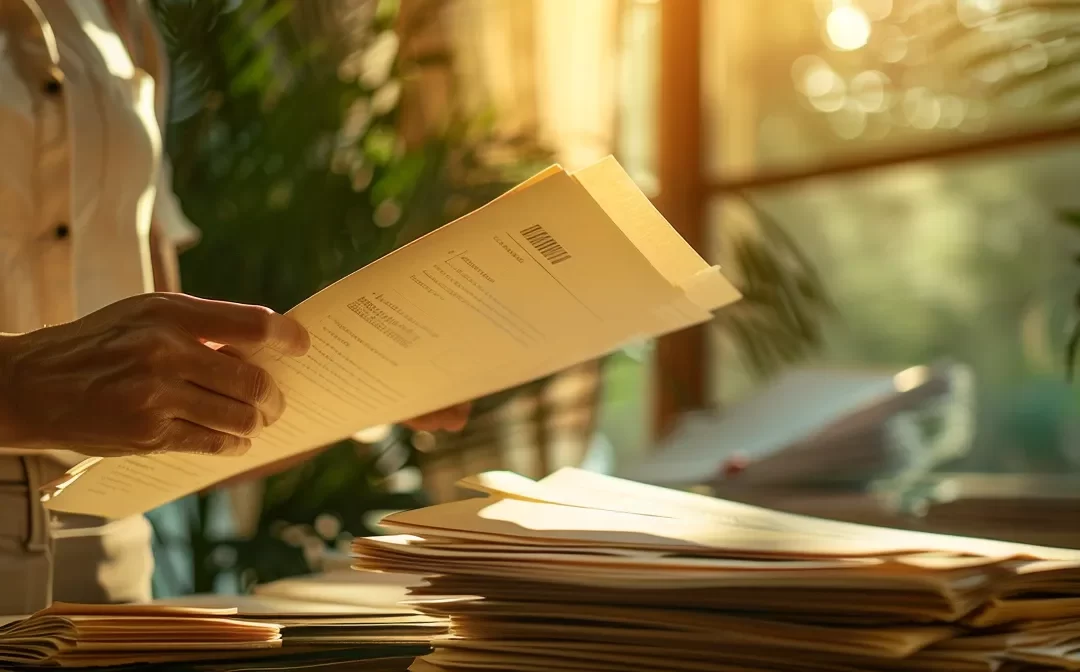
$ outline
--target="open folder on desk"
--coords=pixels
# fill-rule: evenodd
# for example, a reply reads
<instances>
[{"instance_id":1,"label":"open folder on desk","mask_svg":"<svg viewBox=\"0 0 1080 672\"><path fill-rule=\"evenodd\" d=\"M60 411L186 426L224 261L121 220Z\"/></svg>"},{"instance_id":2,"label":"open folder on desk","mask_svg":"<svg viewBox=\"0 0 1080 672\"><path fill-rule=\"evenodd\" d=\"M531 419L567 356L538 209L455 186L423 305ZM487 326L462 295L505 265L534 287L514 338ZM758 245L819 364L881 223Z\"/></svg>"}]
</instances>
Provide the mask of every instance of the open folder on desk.
<instances>
[{"instance_id":1,"label":"open folder on desk","mask_svg":"<svg viewBox=\"0 0 1080 672\"><path fill-rule=\"evenodd\" d=\"M498 199L371 264L308 299L289 312L311 332L312 350L302 358L286 358L271 350L248 353L252 361L270 371L286 394L289 406L282 418L256 439L247 455L228 458L174 454L99 459L82 463L45 491L46 506L52 510L116 518L143 512L236 475L347 437L366 427L400 421L514 386L606 354L634 340L658 336L709 320L713 311L740 298L737 290L698 255L658 213L614 159L609 158L574 174L552 167Z\"/></svg>"}]
</instances>

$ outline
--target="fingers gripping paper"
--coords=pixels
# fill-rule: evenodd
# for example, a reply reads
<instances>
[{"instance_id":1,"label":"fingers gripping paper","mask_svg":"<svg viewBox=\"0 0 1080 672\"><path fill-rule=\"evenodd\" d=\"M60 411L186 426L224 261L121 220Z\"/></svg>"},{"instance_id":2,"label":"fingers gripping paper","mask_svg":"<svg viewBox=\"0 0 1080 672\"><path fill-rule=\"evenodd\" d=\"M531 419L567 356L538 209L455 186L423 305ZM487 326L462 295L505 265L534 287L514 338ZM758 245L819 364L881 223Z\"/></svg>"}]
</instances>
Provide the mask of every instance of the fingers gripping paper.
<instances>
[{"instance_id":1,"label":"fingers gripping paper","mask_svg":"<svg viewBox=\"0 0 1080 672\"><path fill-rule=\"evenodd\" d=\"M101 459L82 463L45 492L46 506L53 510L114 518L141 513L230 477L346 437L365 427L400 421L532 380L609 352L635 339L653 337L707 321L713 311L740 298L737 290L695 252L660 215L612 158L572 175L554 166L484 207L380 259L303 302L289 313L311 332L312 350L301 359L286 358L268 349L251 354L251 360L269 370L285 392L289 406L283 417L256 439L247 455L228 458L179 454Z\"/></svg>"}]
</instances>

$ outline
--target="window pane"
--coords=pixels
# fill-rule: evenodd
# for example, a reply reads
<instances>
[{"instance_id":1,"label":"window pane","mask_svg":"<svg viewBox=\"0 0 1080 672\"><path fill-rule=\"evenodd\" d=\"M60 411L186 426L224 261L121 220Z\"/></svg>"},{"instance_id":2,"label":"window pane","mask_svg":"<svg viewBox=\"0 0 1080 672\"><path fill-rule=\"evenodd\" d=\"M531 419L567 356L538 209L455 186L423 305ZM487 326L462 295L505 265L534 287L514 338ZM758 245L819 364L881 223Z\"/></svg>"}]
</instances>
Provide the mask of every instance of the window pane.
<instances>
[{"instance_id":1,"label":"window pane","mask_svg":"<svg viewBox=\"0 0 1080 672\"><path fill-rule=\"evenodd\" d=\"M824 160L939 146L971 139L977 135L1051 126L1076 117L1080 104L1076 32L1080 19L1076 13L1034 3L1017 11L1004 11L1015 4L992 0L778 0L745 4L708 0L706 13L705 82L710 143L709 178L720 179L773 168L814 165Z\"/></svg>"},{"instance_id":2,"label":"window pane","mask_svg":"<svg viewBox=\"0 0 1080 672\"><path fill-rule=\"evenodd\" d=\"M946 359L971 365L977 409L970 467L1005 470L1058 469L1077 458L1076 392L1064 382L1065 341L1073 312L1073 294L1080 283L1073 262L1080 234L1062 224L1063 211L1080 210L1078 145L1065 144L990 154L963 161L909 165L847 177L815 180L751 193L752 203L784 226L814 264L842 315L826 329L825 362L901 368ZM714 181L774 170L813 166L856 156L878 156L1056 125L1076 117L1080 96L1075 77L1080 68L1080 15L1027 8L1008 13L995 0L778 0L766 3L734 3L712 0L707 15L706 82L709 147L708 178ZM715 195L711 210L715 260L724 264L733 237L751 220L738 200ZM715 397L721 402L744 394L756 385L726 341L716 337Z\"/></svg>"}]
</instances>

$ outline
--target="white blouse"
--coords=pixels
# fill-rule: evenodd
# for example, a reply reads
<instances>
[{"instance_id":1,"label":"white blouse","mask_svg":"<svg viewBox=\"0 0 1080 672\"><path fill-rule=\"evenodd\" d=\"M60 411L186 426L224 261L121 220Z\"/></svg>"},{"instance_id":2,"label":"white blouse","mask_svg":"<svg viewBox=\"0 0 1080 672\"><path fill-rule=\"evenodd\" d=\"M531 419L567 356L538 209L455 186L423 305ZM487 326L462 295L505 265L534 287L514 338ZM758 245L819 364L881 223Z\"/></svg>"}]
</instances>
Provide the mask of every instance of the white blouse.
<instances>
[{"instance_id":1,"label":"white blouse","mask_svg":"<svg viewBox=\"0 0 1080 672\"><path fill-rule=\"evenodd\" d=\"M162 49L144 2L130 2L129 15L144 58L134 63L100 0L0 0L0 332L17 333L76 319L124 297L153 290L148 237L153 219L178 246L192 243L196 232L177 206L162 159L161 125L164 121L167 77Z\"/></svg>"},{"instance_id":2,"label":"white blouse","mask_svg":"<svg viewBox=\"0 0 1080 672\"><path fill-rule=\"evenodd\" d=\"M167 161L163 161L160 125L164 123L168 76L162 46L143 0L128 0L128 14L138 53L134 62L114 26L102 0L0 0L0 333L19 333L74 320L122 298L153 290L149 232L153 221L165 238L180 248L197 240L197 230L184 217L171 190ZM81 457L59 450L50 455L70 466ZM0 447L0 455L25 452Z\"/></svg>"}]
</instances>

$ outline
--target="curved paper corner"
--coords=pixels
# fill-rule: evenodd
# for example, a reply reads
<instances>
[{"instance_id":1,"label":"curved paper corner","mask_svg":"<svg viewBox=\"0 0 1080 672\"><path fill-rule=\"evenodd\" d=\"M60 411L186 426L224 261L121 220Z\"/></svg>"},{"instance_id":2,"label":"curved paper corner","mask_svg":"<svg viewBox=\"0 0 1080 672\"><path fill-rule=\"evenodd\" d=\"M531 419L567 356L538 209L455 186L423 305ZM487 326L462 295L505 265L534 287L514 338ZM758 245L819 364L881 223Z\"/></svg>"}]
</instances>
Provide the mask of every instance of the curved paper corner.
<instances>
[{"instance_id":1,"label":"curved paper corner","mask_svg":"<svg viewBox=\"0 0 1080 672\"><path fill-rule=\"evenodd\" d=\"M685 294L696 305L709 312L713 312L742 299L742 293L722 274L720 266L713 266L696 272L682 287Z\"/></svg>"},{"instance_id":2,"label":"curved paper corner","mask_svg":"<svg viewBox=\"0 0 1080 672\"><path fill-rule=\"evenodd\" d=\"M64 475L57 479L39 487L40 501L44 503L47 508L51 508L50 503L58 497L63 491L67 487L73 483L91 467L103 458L98 457L94 457L85 460L70 468Z\"/></svg>"}]
</instances>

